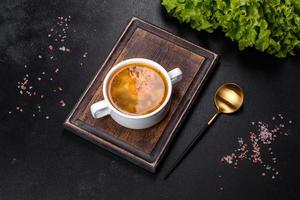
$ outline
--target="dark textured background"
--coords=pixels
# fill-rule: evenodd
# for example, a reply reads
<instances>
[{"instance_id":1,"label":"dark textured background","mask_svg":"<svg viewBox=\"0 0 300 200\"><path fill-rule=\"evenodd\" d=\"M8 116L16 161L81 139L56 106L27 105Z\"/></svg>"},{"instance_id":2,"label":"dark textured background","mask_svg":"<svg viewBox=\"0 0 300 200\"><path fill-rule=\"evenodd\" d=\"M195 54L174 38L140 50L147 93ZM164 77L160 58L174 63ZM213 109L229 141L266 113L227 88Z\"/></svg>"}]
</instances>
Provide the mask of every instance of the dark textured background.
<instances>
[{"instance_id":1,"label":"dark textured background","mask_svg":"<svg viewBox=\"0 0 300 200\"><path fill-rule=\"evenodd\" d=\"M0 5L0 179L0 200L18 199L175 199L299 199L300 142L299 137L300 123L299 107L300 97L300 55L286 59L278 59L252 49L241 52L237 50L236 44L225 38L220 31L212 34L197 32L169 17L162 8L159 0L89 0L85 1L57 0L48 1L36 0L1 0ZM140 17L177 35L221 54L220 62L185 122L160 169L156 175L151 174L108 152L62 129L62 123L86 86L110 51L113 45L128 22L133 15ZM219 163L220 157L236 147L236 137L247 137L251 121L269 121L277 112L294 121L289 130L290 135L276 141L274 147L278 160L277 167L281 173L275 180L261 176L261 168L242 161L238 169ZM206 136L166 182L162 178L166 169L191 139L214 112L213 95L218 86L225 82L236 82L244 88L246 95L245 107L235 115L220 117ZM63 55L58 54L55 62L44 59L48 53L47 48L49 43L48 32L56 24L56 16L73 16L69 26L78 32L70 32L67 44L72 49L72 53ZM42 71L51 72L57 65L61 70L54 83L47 81L33 82L47 96L42 100L25 97L18 94L17 83L27 73L36 78ZM49 88L56 84L64 88L63 93L52 93ZM35 119L31 116L38 102L42 107L42 111ZM88 57L84 62L84 66L79 66L83 52L88 52ZM63 108L56 104L61 97L68 104ZM24 112L20 113L15 111L16 105L22 105ZM36 58L38 54L43 55L43 60ZM29 65L30 69L24 69L24 64ZM49 115L50 119L46 120L44 115ZM12 115L7 114L11 109Z\"/></svg>"}]
</instances>

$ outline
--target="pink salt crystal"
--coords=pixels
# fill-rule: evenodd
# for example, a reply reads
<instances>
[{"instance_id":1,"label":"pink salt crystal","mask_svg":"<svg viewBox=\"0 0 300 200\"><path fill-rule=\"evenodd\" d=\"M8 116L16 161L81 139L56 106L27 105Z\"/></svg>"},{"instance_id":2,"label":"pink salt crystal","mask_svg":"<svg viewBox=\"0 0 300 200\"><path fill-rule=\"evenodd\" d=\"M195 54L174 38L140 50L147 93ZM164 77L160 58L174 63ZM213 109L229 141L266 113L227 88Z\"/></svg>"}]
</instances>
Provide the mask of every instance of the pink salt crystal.
<instances>
[{"instance_id":1,"label":"pink salt crystal","mask_svg":"<svg viewBox=\"0 0 300 200\"><path fill-rule=\"evenodd\" d=\"M228 155L221 158L222 163L223 162L227 162L228 164L232 164L234 159L236 158L236 156L233 152L231 155Z\"/></svg>"},{"instance_id":2,"label":"pink salt crystal","mask_svg":"<svg viewBox=\"0 0 300 200\"><path fill-rule=\"evenodd\" d=\"M240 146L243 145L244 142L242 138L238 138L238 142Z\"/></svg>"},{"instance_id":3,"label":"pink salt crystal","mask_svg":"<svg viewBox=\"0 0 300 200\"><path fill-rule=\"evenodd\" d=\"M59 48L59 50L64 51L66 50L65 46L63 46Z\"/></svg>"},{"instance_id":4,"label":"pink salt crystal","mask_svg":"<svg viewBox=\"0 0 300 200\"><path fill-rule=\"evenodd\" d=\"M51 50L53 50L53 46L51 45L48 46L49 50L53 51Z\"/></svg>"},{"instance_id":5,"label":"pink salt crystal","mask_svg":"<svg viewBox=\"0 0 300 200\"><path fill-rule=\"evenodd\" d=\"M65 104L64 100L60 100L59 102L62 107L65 107L66 104Z\"/></svg>"}]
</instances>

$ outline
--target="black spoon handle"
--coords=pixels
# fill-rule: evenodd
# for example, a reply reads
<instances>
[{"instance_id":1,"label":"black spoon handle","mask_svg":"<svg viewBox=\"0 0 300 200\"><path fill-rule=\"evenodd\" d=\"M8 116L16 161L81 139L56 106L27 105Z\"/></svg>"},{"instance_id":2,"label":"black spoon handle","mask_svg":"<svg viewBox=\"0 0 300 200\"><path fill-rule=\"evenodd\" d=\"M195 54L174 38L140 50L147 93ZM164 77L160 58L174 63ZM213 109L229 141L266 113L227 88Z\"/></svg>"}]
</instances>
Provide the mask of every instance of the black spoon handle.
<instances>
[{"instance_id":1,"label":"black spoon handle","mask_svg":"<svg viewBox=\"0 0 300 200\"><path fill-rule=\"evenodd\" d=\"M169 169L164 178L165 179L167 179L169 176L181 162L192 149L197 143L205 134L204 134L208 128L211 126L208 124L206 124L199 132L194 138L192 142L186 148L181 154L175 162Z\"/></svg>"}]
</instances>

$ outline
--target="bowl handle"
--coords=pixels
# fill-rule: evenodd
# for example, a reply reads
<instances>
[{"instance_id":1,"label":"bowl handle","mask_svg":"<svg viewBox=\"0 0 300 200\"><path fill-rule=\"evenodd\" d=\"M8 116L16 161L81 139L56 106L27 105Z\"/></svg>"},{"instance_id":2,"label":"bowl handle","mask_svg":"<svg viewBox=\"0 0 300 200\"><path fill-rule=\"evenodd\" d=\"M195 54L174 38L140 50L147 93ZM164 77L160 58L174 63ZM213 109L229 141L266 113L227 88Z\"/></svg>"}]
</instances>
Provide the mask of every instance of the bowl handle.
<instances>
[{"instance_id":1,"label":"bowl handle","mask_svg":"<svg viewBox=\"0 0 300 200\"><path fill-rule=\"evenodd\" d=\"M173 85L182 80L183 73L180 68L176 68L168 72L168 74L171 80L172 85Z\"/></svg>"},{"instance_id":2,"label":"bowl handle","mask_svg":"<svg viewBox=\"0 0 300 200\"><path fill-rule=\"evenodd\" d=\"M111 110L110 109L105 101L106 100L102 100L102 101L97 102L91 105L90 109L92 116L96 119L101 118L110 114Z\"/></svg>"}]
</instances>

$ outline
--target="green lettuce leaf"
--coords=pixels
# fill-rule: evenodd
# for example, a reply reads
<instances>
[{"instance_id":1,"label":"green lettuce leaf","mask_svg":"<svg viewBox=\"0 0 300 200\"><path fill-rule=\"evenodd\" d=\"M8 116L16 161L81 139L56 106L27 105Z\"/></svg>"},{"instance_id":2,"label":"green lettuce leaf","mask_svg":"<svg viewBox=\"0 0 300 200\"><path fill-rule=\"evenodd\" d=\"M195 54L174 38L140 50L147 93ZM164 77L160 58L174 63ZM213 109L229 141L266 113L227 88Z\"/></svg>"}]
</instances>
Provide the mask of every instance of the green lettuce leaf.
<instances>
[{"instance_id":1,"label":"green lettuce leaf","mask_svg":"<svg viewBox=\"0 0 300 200\"><path fill-rule=\"evenodd\" d=\"M300 0L162 0L162 5L166 8L167 12L171 14L181 22L190 24L191 27L199 31L204 30L208 32L212 32L218 28L224 32L226 37L228 37L233 41L237 42L240 50L250 47L253 47L257 49L279 57L285 57L288 55L295 55L295 50L300 48L300 18L299 14L300 8Z\"/></svg>"}]
</instances>

